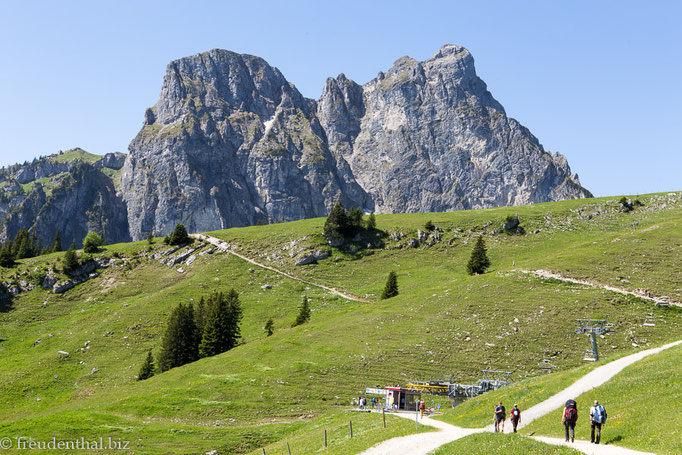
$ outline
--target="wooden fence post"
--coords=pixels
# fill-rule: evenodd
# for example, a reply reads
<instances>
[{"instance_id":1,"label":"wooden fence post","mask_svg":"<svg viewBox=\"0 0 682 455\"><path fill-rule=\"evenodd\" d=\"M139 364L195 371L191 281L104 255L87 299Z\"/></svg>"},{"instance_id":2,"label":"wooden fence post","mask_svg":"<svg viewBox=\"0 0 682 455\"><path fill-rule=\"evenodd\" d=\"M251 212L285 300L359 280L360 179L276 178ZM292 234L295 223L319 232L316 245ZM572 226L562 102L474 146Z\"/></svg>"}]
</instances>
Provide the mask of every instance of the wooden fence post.
<instances>
[{"instance_id":1,"label":"wooden fence post","mask_svg":"<svg viewBox=\"0 0 682 455\"><path fill-rule=\"evenodd\" d=\"M325 428L324 432L324 436L325 438L324 443L324 447L327 448L327 431Z\"/></svg>"},{"instance_id":2,"label":"wooden fence post","mask_svg":"<svg viewBox=\"0 0 682 455\"><path fill-rule=\"evenodd\" d=\"M353 436L352 421L351 419L350 421L350 437L352 438Z\"/></svg>"}]
</instances>

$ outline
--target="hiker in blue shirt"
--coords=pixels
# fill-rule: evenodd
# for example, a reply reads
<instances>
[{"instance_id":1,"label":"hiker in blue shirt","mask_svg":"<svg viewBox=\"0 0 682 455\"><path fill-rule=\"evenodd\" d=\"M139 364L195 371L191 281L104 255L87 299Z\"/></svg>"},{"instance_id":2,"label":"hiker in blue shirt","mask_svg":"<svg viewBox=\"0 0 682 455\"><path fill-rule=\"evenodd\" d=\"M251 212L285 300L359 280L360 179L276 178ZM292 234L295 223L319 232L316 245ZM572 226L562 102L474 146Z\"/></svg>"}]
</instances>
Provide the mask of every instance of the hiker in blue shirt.
<instances>
[{"instance_id":1,"label":"hiker in blue shirt","mask_svg":"<svg viewBox=\"0 0 682 455\"><path fill-rule=\"evenodd\" d=\"M601 427L603 423L605 423L607 415L605 410L603 406L599 404L597 400L594 400L594 406L590 409L591 429L591 443L599 444L601 435ZM596 429L596 435L594 434Z\"/></svg>"}]
</instances>

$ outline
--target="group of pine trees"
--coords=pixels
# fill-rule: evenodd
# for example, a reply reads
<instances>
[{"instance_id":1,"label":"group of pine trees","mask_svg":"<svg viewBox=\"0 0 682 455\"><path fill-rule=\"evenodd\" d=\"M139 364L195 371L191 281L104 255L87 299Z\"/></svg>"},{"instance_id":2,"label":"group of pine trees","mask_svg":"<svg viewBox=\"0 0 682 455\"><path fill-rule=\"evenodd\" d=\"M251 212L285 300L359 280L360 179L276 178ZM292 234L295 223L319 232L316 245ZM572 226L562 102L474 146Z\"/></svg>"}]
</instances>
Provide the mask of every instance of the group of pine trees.
<instances>
[{"instance_id":1,"label":"group of pine trees","mask_svg":"<svg viewBox=\"0 0 682 455\"><path fill-rule=\"evenodd\" d=\"M226 352L239 344L241 338L240 325L242 317L242 310L238 293L232 288L227 294L220 292L214 292L204 301L203 296L195 309L192 303L187 305L179 304L172 312L162 339L161 349L156 360L159 372L164 372L170 369L207 357ZM152 376L157 370L150 350L138 374L138 379L142 380Z\"/></svg>"},{"instance_id":2,"label":"group of pine trees","mask_svg":"<svg viewBox=\"0 0 682 455\"><path fill-rule=\"evenodd\" d=\"M41 240L36 236L35 232L29 233L30 232L22 227L17 233L13 240L9 238L5 241L0 249L0 267L12 267L17 259L31 258L39 255L53 253L51 252L61 251L61 231L57 228L53 242L46 248L41 248Z\"/></svg>"},{"instance_id":3,"label":"group of pine trees","mask_svg":"<svg viewBox=\"0 0 682 455\"><path fill-rule=\"evenodd\" d=\"M369 216L366 222L363 219L362 209L360 207L352 208L347 212L341 201L338 201L331 210L324 225L324 235L328 238L346 238L351 237L362 231L366 230L370 231L376 229L376 221L373 211Z\"/></svg>"}]
</instances>

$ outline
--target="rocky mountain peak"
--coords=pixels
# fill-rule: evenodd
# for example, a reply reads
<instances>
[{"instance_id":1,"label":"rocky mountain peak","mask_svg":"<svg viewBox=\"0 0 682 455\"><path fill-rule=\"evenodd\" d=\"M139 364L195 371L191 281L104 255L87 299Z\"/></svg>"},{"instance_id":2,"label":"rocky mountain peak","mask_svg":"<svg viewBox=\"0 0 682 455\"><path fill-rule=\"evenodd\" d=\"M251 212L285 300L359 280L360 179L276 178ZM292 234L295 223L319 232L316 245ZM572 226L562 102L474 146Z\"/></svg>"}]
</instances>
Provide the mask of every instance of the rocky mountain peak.
<instances>
[{"instance_id":1,"label":"rocky mountain peak","mask_svg":"<svg viewBox=\"0 0 682 455\"><path fill-rule=\"evenodd\" d=\"M513 118L508 117L477 74L472 55L463 46L445 45L423 62L407 56L397 59L392 67L362 86L342 74L327 79L318 101L303 97L293 84L263 58L216 49L168 63L157 104L144 112L143 128L131 142L128 156L113 153L97 161L93 169L86 166L72 179L65 178L72 168L62 162L64 158L0 172L0 181L7 179L0 199L0 213L15 212L5 225L17 230L52 199L65 211L86 225L107 230L107 239L124 239L129 235L136 241L150 234L168 234L178 222L185 224L190 232L326 216L335 202L379 213L443 211L513 205L590 196L573 174L564 155L548 153L533 134ZM66 183L48 199L40 187L32 198L26 198L22 186L40 177L62 175ZM55 217L42 215L41 227L55 225ZM81 152L67 152L90 162L95 160ZM86 219L82 214L100 214L101 221ZM85 195L98 194L98 200L86 200ZM87 181L82 185L73 184L77 177ZM63 209L72 205L82 206L77 210ZM82 231L69 232L76 239Z\"/></svg>"}]
</instances>

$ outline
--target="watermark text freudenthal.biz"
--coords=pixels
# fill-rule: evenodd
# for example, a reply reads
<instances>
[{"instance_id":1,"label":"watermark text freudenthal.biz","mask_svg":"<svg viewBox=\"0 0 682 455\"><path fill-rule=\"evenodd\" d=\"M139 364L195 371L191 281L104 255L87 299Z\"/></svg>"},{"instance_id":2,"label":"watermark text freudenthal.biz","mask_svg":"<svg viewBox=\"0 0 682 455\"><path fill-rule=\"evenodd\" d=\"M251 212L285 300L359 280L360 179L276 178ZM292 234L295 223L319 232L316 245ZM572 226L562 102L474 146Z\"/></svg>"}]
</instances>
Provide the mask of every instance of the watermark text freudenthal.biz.
<instances>
[{"instance_id":1,"label":"watermark text freudenthal.biz","mask_svg":"<svg viewBox=\"0 0 682 455\"><path fill-rule=\"evenodd\" d=\"M24 437L4 437L0 439L0 449L31 450L128 450L131 442L116 438L104 437L89 439L82 437L78 439L70 440L59 440L54 437L48 440L40 441Z\"/></svg>"}]
</instances>

